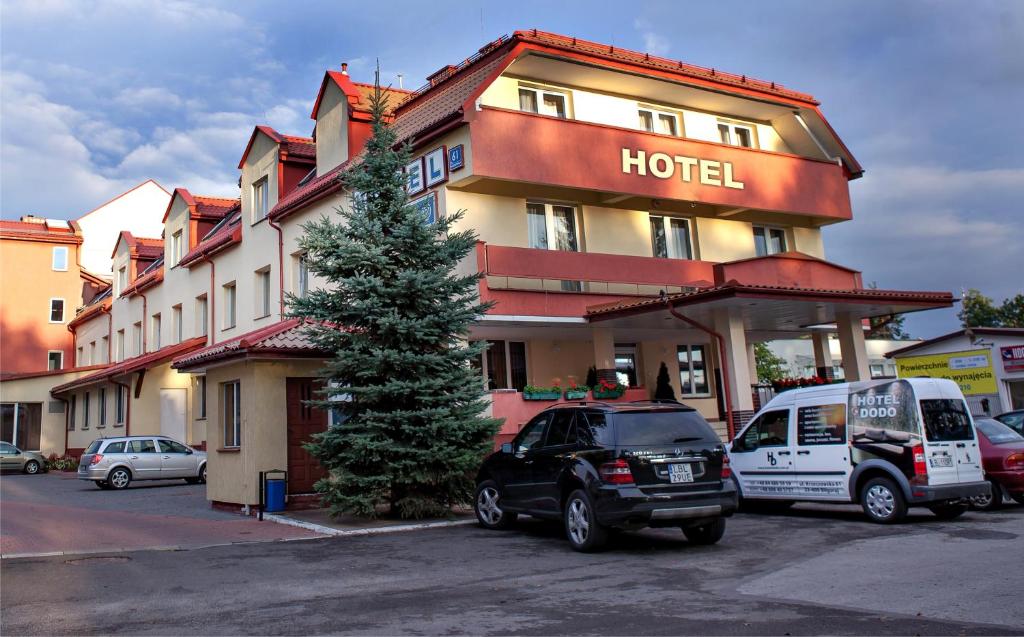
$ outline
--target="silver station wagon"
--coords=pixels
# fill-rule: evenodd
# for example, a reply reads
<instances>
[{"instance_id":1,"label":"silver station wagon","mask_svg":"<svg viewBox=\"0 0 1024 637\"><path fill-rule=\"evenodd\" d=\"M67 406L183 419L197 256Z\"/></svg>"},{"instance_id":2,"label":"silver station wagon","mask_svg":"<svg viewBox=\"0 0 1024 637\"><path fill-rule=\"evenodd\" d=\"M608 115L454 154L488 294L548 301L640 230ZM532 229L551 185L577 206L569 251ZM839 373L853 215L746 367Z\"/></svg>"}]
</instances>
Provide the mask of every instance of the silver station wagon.
<instances>
[{"instance_id":1,"label":"silver station wagon","mask_svg":"<svg viewBox=\"0 0 1024 637\"><path fill-rule=\"evenodd\" d=\"M205 483L207 456L205 452L195 450L175 440L162 436L127 436L99 439L92 442L82 455L78 471L78 479L93 481L101 489L125 489L132 481L143 480L183 479L190 484Z\"/></svg>"}]
</instances>

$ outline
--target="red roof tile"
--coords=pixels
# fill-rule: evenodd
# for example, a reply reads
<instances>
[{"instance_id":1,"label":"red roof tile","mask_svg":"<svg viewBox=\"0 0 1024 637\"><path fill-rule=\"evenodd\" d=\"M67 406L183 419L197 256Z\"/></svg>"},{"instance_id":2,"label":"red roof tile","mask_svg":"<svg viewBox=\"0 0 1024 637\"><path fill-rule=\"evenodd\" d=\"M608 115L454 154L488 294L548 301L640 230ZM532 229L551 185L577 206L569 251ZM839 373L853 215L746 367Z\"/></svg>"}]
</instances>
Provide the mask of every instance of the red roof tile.
<instances>
[{"instance_id":1,"label":"red roof tile","mask_svg":"<svg viewBox=\"0 0 1024 637\"><path fill-rule=\"evenodd\" d=\"M129 297L163 281L164 275L164 268L162 264L151 270L140 275L128 286L122 291L120 296Z\"/></svg>"},{"instance_id":2,"label":"red roof tile","mask_svg":"<svg viewBox=\"0 0 1024 637\"><path fill-rule=\"evenodd\" d=\"M82 238L77 225L74 221L67 221L67 227L60 225L50 225L45 219L39 218L36 222L19 220L0 220L0 238L22 240L30 240L57 243L73 243L78 244L82 243Z\"/></svg>"},{"instance_id":3,"label":"red roof tile","mask_svg":"<svg viewBox=\"0 0 1024 637\"><path fill-rule=\"evenodd\" d=\"M277 203L269 213L270 218L277 219L284 217L298 209L332 193L339 191L343 187L340 178L341 174L353 163L349 160L318 177L314 178L305 184L295 189Z\"/></svg>"},{"instance_id":4,"label":"red roof tile","mask_svg":"<svg viewBox=\"0 0 1024 637\"><path fill-rule=\"evenodd\" d=\"M255 354L267 354L312 357L326 356L327 354L316 347L308 336L304 325L300 319L288 319L238 336L230 340L218 343L175 359L171 366L176 369L186 369L218 360Z\"/></svg>"},{"instance_id":5,"label":"red roof tile","mask_svg":"<svg viewBox=\"0 0 1024 637\"><path fill-rule=\"evenodd\" d=\"M107 368L106 364L93 365L55 370L43 370L32 372L27 372L0 374L0 381L10 381L31 378L60 375L65 374L97 370Z\"/></svg>"},{"instance_id":6,"label":"red roof tile","mask_svg":"<svg viewBox=\"0 0 1024 637\"><path fill-rule=\"evenodd\" d=\"M106 381L117 376L122 376L153 367L166 361L204 346L207 337L201 336L176 344L108 366L97 372L55 387L50 392L54 395L66 392L76 388Z\"/></svg>"},{"instance_id":7,"label":"red roof tile","mask_svg":"<svg viewBox=\"0 0 1024 637\"><path fill-rule=\"evenodd\" d=\"M224 198L195 195L194 198L196 205L197 213L203 216L221 218L234 208L240 205L240 198Z\"/></svg>"},{"instance_id":8,"label":"red roof tile","mask_svg":"<svg viewBox=\"0 0 1024 637\"><path fill-rule=\"evenodd\" d=\"M220 223L224 224L217 227L179 260L178 265L189 267L194 264L202 261L208 256L241 242L242 238L240 219L240 210L236 209Z\"/></svg>"}]
</instances>

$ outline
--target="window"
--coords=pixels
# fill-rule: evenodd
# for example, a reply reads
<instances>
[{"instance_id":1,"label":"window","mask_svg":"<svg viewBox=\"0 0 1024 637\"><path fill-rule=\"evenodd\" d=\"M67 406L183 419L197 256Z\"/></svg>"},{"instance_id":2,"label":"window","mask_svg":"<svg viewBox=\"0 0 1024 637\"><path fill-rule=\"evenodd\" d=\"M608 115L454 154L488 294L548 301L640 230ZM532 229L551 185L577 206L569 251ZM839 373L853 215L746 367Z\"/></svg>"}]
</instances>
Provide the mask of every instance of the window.
<instances>
[{"instance_id":1,"label":"window","mask_svg":"<svg viewBox=\"0 0 1024 637\"><path fill-rule=\"evenodd\" d=\"M770 227L766 226L753 226L755 246L757 256L766 256L786 252L787 248L786 241L785 230L781 228Z\"/></svg>"},{"instance_id":2,"label":"window","mask_svg":"<svg viewBox=\"0 0 1024 637\"><path fill-rule=\"evenodd\" d=\"M940 399L922 399L920 403L925 429L926 437L929 442L941 442L970 440L974 438L968 413L965 404L962 400Z\"/></svg>"},{"instance_id":3,"label":"window","mask_svg":"<svg viewBox=\"0 0 1024 637\"><path fill-rule=\"evenodd\" d=\"M718 126L721 142L725 144L750 148L755 147L754 140L754 129L750 126L731 122L719 121Z\"/></svg>"},{"instance_id":4,"label":"window","mask_svg":"<svg viewBox=\"0 0 1024 637\"><path fill-rule=\"evenodd\" d=\"M664 411L640 413L618 413L610 416L613 420L618 433L617 444L638 447L664 445L668 440L676 443L696 441L715 441L719 438L700 414L692 411Z\"/></svg>"},{"instance_id":5,"label":"window","mask_svg":"<svg viewBox=\"0 0 1024 637\"><path fill-rule=\"evenodd\" d=\"M68 271L68 248L64 246L53 247L52 254L52 270L57 271Z\"/></svg>"},{"instance_id":6,"label":"window","mask_svg":"<svg viewBox=\"0 0 1024 637\"><path fill-rule=\"evenodd\" d=\"M97 399L97 410L98 414L97 421L97 428L101 428L106 426L106 387L102 387L98 390Z\"/></svg>"},{"instance_id":7,"label":"window","mask_svg":"<svg viewBox=\"0 0 1024 637\"><path fill-rule=\"evenodd\" d=\"M182 306L180 304L172 307L172 339L173 343L181 343L183 339Z\"/></svg>"},{"instance_id":8,"label":"window","mask_svg":"<svg viewBox=\"0 0 1024 637\"><path fill-rule=\"evenodd\" d=\"M89 428L90 422L90 407L91 397L90 392L85 392L83 398L83 402L82 406L83 408L82 429L84 430Z\"/></svg>"},{"instance_id":9,"label":"window","mask_svg":"<svg viewBox=\"0 0 1024 637\"><path fill-rule=\"evenodd\" d=\"M680 345L677 349L677 355L679 368L681 392L683 396L708 395L710 394L706 363L706 350L704 345Z\"/></svg>"},{"instance_id":10,"label":"window","mask_svg":"<svg viewBox=\"0 0 1024 637\"><path fill-rule=\"evenodd\" d=\"M551 424L548 428L545 444L546 447L569 445L575 445L577 441L577 434L574 420L575 410L571 409L561 409L555 411Z\"/></svg>"},{"instance_id":11,"label":"window","mask_svg":"<svg viewBox=\"0 0 1024 637\"><path fill-rule=\"evenodd\" d=\"M755 420L735 442L733 446L733 451L753 451L760 447L783 447L788 445L788 410L778 410L764 413Z\"/></svg>"},{"instance_id":12,"label":"window","mask_svg":"<svg viewBox=\"0 0 1024 637\"><path fill-rule=\"evenodd\" d=\"M124 385L117 385L115 393L115 426L123 426L125 422L127 391Z\"/></svg>"},{"instance_id":13,"label":"window","mask_svg":"<svg viewBox=\"0 0 1024 637\"><path fill-rule=\"evenodd\" d=\"M88 364L91 365L98 363L98 360L96 354L96 341L91 341L89 347L89 353Z\"/></svg>"},{"instance_id":14,"label":"window","mask_svg":"<svg viewBox=\"0 0 1024 637\"><path fill-rule=\"evenodd\" d=\"M223 286L224 308L223 329L228 329L234 327L236 323L236 286L234 281Z\"/></svg>"},{"instance_id":15,"label":"window","mask_svg":"<svg viewBox=\"0 0 1024 637\"><path fill-rule=\"evenodd\" d=\"M182 238L182 231L180 229L171 236L170 254L170 267L177 265L183 255L182 250L183 245Z\"/></svg>"},{"instance_id":16,"label":"window","mask_svg":"<svg viewBox=\"0 0 1024 637\"><path fill-rule=\"evenodd\" d=\"M68 430L74 431L76 427L77 395L73 394L70 399L69 408Z\"/></svg>"},{"instance_id":17,"label":"window","mask_svg":"<svg viewBox=\"0 0 1024 637\"><path fill-rule=\"evenodd\" d=\"M157 453L155 442L151 439L135 439L128 441L128 452L137 454L144 453Z\"/></svg>"},{"instance_id":18,"label":"window","mask_svg":"<svg viewBox=\"0 0 1024 637\"><path fill-rule=\"evenodd\" d=\"M519 89L520 107L521 111L553 116L561 118L567 118L567 98L564 93L521 85Z\"/></svg>"},{"instance_id":19,"label":"window","mask_svg":"<svg viewBox=\"0 0 1024 637\"><path fill-rule=\"evenodd\" d=\"M269 197L268 178L265 176L253 183L252 188L253 223L257 222L265 218L269 209Z\"/></svg>"},{"instance_id":20,"label":"window","mask_svg":"<svg viewBox=\"0 0 1024 637\"><path fill-rule=\"evenodd\" d=\"M197 377L197 388L196 392L198 403L198 419L206 419L207 415L207 379L205 375Z\"/></svg>"},{"instance_id":21,"label":"window","mask_svg":"<svg viewBox=\"0 0 1024 637\"><path fill-rule=\"evenodd\" d=\"M161 326L162 322L161 318L161 314L158 313L151 316L151 333L150 346L152 352L161 348Z\"/></svg>"},{"instance_id":22,"label":"window","mask_svg":"<svg viewBox=\"0 0 1024 637\"><path fill-rule=\"evenodd\" d=\"M295 297L303 298L308 294L309 288L309 280L308 261L305 253L301 253L294 256L296 273Z\"/></svg>"},{"instance_id":23,"label":"window","mask_svg":"<svg viewBox=\"0 0 1024 637\"><path fill-rule=\"evenodd\" d=\"M255 272L256 306L256 318L261 318L269 316L271 311L271 276L269 266Z\"/></svg>"},{"instance_id":24,"label":"window","mask_svg":"<svg viewBox=\"0 0 1024 637\"><path fill-rule=\"evenodd\" d=\"M143 330L141 322L135 322L133 326L134 353L137 356L142 354L143 338Z\"/></svg>"},{"instance_id":25,"label":"window","mask_svg":"<svg viewBox=\"0 0 1024 637\"><path fill-rule=\"evenodd\" d=\"M634 387L638 386L637 375L636 349L635 345L617 345L615 347L615 366L617 381L622 384L629 387Z\"/></svg>"},{"instance_id":26,"label":"window","mask_svg":"<svg viewBox=\"0 0 1024 637\"><path fill-rule=\"evenodd\" d=\"M663 216L649 215L653 256L661 258L686 259L693 259L693 254L689 219Z\"/></svg>"},{"instance_id":27,"label":"window","mask_svg":"<svg viewBox=\"0 0 1024 637\"><path fill-rule=\"evenodd\" d=\"M171 440L159 439L158 442L161 454L162 453L188 454L188 448L182 444Z\"/></svg>"},{"instance_id":28,"label":"window","mask_svg":"<svg viewBox=\"0 0 1024 637\"><path fill-rule=\"evenodd\" d=\"M115 296L119 296L123 290L127 287L127 266L122 266L118 271L116 279L116 283L114 293Z\"/></svg>"},{"instance_id":29,"label":"window","mask_svg":"<svg viewBox=\"0 0 1024 637\"><path fill-rule=\"evenodd\" d=\"M208 332L207 295L202 295L195 298L195 315L196 323L194 334L199 335L206 336Z\"/></svg>"},{"instance_id":30,"label":"window","mask_svg":"<svg viewBox=\"0 0 1024 637\"><path fill-rule=\"evenodd\" d=\"M101 337L100 351L100 355L103 363L110 363L109 356L110 349L109 346L109 338L110 337L106 336Z\"/></svg>"},{"instance_id":31,"label":"window","mask_svg":"<svg viewBox=\"0 0 1024 637\"><path fill-rule=\"evenodd\" d=\"M223 429L224 441L223 446L229 448L236 448L240 446L240 385L239 380L222 384L223 408Z\"/></svg>"},{"instance_id":32,"label":"window","mask_svg":"<svg viewBox=\"0 0 1024 637\"><path fill-rule=\"evenodd\" d=\"M119 441L115 442L111 442L104 448L103 452L111 454L118 453L124 453L126 441Z\"/></svg>"},{"instance_id":33,"label":"window","mask_svg":"<svg viewBox=\"0 0 1024 637\"><path fill-rule=\"evenodd\" d=\"M545 428L551 412L547 412L539 415L532 420L528 422L518 434L513 445L514 450L518 454L541 446Z\"/></svg>"},{"instance_id":34,"label":"window","mask_svg":"<svg viewBox=\"0 0 1024 637\"><path fill-rule=\"evenodd\" d=\"M120 362L124 360L126 354L125 345L126 347L125 333L125 329L117 330L115 344L115 356L116 362Z\"/></svg>"},{"instance_id":35,"label":"window","mask_svg":"<svg viewBox=\"0 0 1024 637\"><path fill-rule=\"evenodd\" d=\"M51 323L64 323L64 299L60 298L51 298L49 308L50 308L49 321Z\"/></svg>"},{"instance_id":36,"label":"window","mask_svg":"<svg viewBox=\"0 0 1024 637\"><path fill-rule=\"evenodd\" d=\"M63 368L63 352L59 351L48 351L47 358L48 356L48 370L59 370Z\"/></svg>"},{"instance_id":37,"label":"window","mask_svg":"<svg viewBox=\"0 0 1024 637\"><path fill-rule=\"evenodd\" d=\"M75 361L77 366L82 366L84 363L84 346L79 346L76 350L76 357Z\"/></svg>"},{"instance_id":38,"label":"window","mask_svg":"<svg viewBox=\"0 0 1024 637\"><path fill-rule=\"evenodd\" d=\"M817 405L797 408L797 422L798 444L802 446L821 445L846 444L846 404L832 404L828 405Z\"/></svg>"},{"instance_id":39,"label":"window","mask_svg":"<svg viewBox=\"0 0 1024 637\"><path fill-rule=\"evenodd\" d=\"M523 391L527 383L525 342L508 342L500 340L487 341L488 348L484 355L485 368L484 372L487 380L487 388L491 390L500 389L514 389L518 391Z\"/></svg>"},{"instance_id":40,"label":"window","mask_svg":"<svg viewBox=\"0 0 1024 637\"><path fill-rule=\"evenodd\" d=\"M527 212L528 234L531 248L540 249L549 249L567 251L579 251L577 213L575 207L566 205L539 203L527 203ZM563 291L581 291L581 285L579 281L561 281Z\"/></svg>"},{"instance_id":41,"label":"window","mask_svg":"<svg viewBox=\"0 0 1024 637\"><path fill-rule=\"evenodd\" d=\"M676 114L669 112L657 110L652 108L640 107L638 111L639 126L641 130L674 136L678 136L678 118Z\"/></svg>"}]
</instances>

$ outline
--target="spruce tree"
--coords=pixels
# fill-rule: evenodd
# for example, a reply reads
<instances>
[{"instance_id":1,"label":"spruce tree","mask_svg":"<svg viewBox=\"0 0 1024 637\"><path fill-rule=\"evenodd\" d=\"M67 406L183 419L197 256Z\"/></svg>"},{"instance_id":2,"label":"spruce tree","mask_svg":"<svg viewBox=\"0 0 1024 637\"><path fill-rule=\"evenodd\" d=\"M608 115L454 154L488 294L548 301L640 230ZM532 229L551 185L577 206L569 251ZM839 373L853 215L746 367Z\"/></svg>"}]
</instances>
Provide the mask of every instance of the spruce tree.
<instances>
[{"instance_id":1,"label":"spruce tree","mask_svg":"<svg viewBox=\"0 0 1024 637\"><path fill-rule=\"evenodd\" d=\"M309 271L327 282L303 298L289 297L290 315L305 318L313 340L320 348L334 353L320 372L324 384L314 405L344 415L343 422L318 435L305 447L329 473L315 487L335 515L344 512L373 518L387 504L390 514L416 518L445 514L452 504L472 501L474 473L492 444L500 421L482 416L485 407L483 381L472 365L485 346L465 341L470 326L490 307L477 301L478 274L459 273L455 267L475 248L476 235L471 231L452 231L463 210L428 224L421 210L409 203L402 170L412 157L408 144L398 147L396 135L385 121L388 94L380 89L379 76L372 101L372 136L358 162L341 176L351 204L337 210L340 220L326 216L306 224L299 244L307 256Z\"/></svg>"},{"instance_id":2,"label":"spruce tree","mask_svg":"<svg viewBox=\"0 0 1024 637\"><path fill-rule=\"evenodd\" d=\"M656 384L654 398L660 400L677 400L674 391L671 385L668 369L665 362L661 362L656 379Z\"/></svg>"}]
</instances>

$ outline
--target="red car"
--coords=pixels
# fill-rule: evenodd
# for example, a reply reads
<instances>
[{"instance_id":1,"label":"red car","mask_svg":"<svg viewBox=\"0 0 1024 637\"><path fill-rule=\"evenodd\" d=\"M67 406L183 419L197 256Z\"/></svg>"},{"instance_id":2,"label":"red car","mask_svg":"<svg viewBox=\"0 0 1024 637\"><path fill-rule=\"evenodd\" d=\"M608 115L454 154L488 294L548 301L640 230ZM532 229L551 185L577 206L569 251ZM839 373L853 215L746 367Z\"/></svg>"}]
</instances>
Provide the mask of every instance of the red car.
<instances>
[{"instance_id":1,"label":"red car","mask_svg":"<svg viewBox=\"0 0 1024 637\"><path fill-rule=\"evenodd\" d=\"M975 420L976 429L979 434L979 439L986 479L990 482L992 493L990 497L981 496L971 499L972 504L976 509L993 510L1002 505L1004 494L1024 505L1024 437L1001 422L987 418L980 418Z\"/></svg>"}]
</instances>

